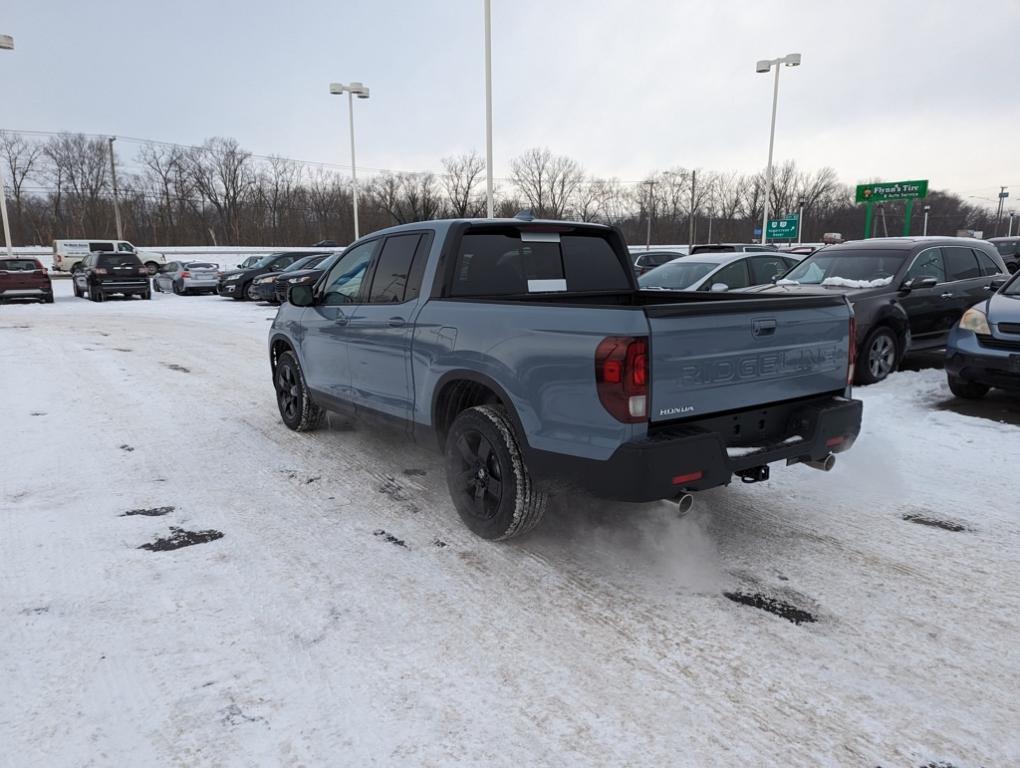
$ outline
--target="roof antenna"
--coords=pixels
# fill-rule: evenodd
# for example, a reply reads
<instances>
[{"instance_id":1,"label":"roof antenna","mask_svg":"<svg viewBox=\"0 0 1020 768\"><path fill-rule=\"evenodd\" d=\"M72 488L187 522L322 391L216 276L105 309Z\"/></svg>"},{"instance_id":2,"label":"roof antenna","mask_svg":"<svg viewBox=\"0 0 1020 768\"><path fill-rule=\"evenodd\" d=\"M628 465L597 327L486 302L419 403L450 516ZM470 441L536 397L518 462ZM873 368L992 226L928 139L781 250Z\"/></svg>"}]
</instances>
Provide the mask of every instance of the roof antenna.
<instances>
[{"instance_id":1,"label":"roof antenna","mask_svg":"<svg viewBox=\"0 0 1020 768\"><path fill-rule=\"evenodd\" d=\"M535 217L530 209L525 209L518 212L515 216L515 218L524 221L529 222L533 221Z\"/></svg>"}]
</instances>

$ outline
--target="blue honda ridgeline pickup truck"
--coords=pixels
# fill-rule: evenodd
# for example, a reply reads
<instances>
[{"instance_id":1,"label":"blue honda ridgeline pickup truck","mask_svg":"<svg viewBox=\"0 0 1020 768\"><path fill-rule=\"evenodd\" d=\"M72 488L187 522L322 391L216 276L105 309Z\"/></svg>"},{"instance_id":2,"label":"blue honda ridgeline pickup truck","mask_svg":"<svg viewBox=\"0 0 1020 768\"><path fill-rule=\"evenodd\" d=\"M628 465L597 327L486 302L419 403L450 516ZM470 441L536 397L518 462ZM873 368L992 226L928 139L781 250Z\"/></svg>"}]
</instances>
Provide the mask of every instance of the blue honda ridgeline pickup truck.
<instances>
[{"instance_id":1,"label":"blue honda ridgeline pickup truck","mask_svg":"<svg viewBox=\"0 0 1020 768\"><path fill-rule=\"evenodd\" d=\"M850 397L855 337L853 311L841 294L794 297L760 294L640 291L621 235L614 227L570 222L497 219L432 221L391 227L358 240L315 284L292 287L271 328L269 342L273 380L283 423L297 432L317 428L327 410L383 417L420 439L434 439L444 453L449 490L464 524L484 539L506 539L530 530L541 519L550 487L580 488L596 496L634 502L674 499L689 508L691 492L728 484L735 474L747 483L767 479L770 463L782 460L830 470L836 453L849 448L859 432L862 406Z\"/></svg>"}]
</instances>

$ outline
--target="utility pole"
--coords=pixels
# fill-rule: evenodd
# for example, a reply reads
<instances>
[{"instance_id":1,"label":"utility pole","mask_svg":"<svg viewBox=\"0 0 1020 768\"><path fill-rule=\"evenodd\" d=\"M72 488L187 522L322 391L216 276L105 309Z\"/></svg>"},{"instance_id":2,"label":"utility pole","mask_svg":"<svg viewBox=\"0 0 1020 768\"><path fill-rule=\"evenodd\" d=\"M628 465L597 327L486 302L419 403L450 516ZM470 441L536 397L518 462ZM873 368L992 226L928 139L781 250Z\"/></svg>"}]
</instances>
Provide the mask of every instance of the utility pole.
<instances>
[{"instance_id":1,"label":"utility pole","mask_svg":"<svg viewBox=\"0 0 1020 768\"><path fill-rule=\"evenodd\" d=\"M114 210L116 224L117 240L124 240L122 222L118 200L118 192L116 176L114 150L113 147L116 137L112 136L108 138L110 160Z\"/></svg>"},{"instance_id":2,"label":"utility pole","mask_svg":"<svg viewBox=\"0 0 1020 768\"><path fill-rule=\"evenodd\" d=\"M798 229L797 246L801 245L804 236L803 219L803 213L806 201L802 198L798 202L799 210L797 223Z\"/></svg>"},{"instance_id":3,"label":"utility pole","mask_svg":"<svg viewBox=\"0 0 1020 768\"><path fill-rule=\"evenodd\" d=\"M694 246L695 234L695 216L696 184L696 171L692 170L691 189L691 209L689 223L689 232L688 245L689 249Z\"/></svg>"},{"instance_id":4,"label":"utility pole","mask_svg":"<svg viewBox=\"0 0 1020 768\"><path fill-rule=\"evenodd\" d=\"M1002 213L1005 199L1008 198L1008 192L1006 192L1007 186L1001 186L999 195L998 196L998 203L995 227L995 236L998 236Z\"/></svg>"},{"instance_id":5,"label":"utility pole","mask_svg":"<svg viewBox=\"0 0 1020 768\"><path fill-rule=\"evenodd\" d=\"M655 182L654 180L650 180L644 183L649 187L648 198L647 225L646 238L646 251L650 249L651 232L654 201L653 193Z\"/></svg>"}]
</instances>

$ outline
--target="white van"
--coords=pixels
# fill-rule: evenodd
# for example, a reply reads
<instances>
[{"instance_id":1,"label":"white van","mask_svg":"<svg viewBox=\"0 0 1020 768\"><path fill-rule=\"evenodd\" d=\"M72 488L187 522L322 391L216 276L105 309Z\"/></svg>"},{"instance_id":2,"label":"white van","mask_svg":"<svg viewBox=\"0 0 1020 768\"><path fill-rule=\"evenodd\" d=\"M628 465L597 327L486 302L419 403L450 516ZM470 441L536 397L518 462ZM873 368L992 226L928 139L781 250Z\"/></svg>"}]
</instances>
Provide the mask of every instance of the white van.
<instances>
[{"instance_id":1,"label":"white van","mask_svg":"<svg viewBox=\"0 0 1020 768\"><path fill-rule=\"evenodd\" d=\"M77 272L79 263L90 253L95 251L135 253L147 268L151 274L155 274L159 266L166 263L165 256L161 253L149 251L139 251L130 242L119 240L55 240L53 244L53 271L70 272Z\"/></svg>"}]
</instances>

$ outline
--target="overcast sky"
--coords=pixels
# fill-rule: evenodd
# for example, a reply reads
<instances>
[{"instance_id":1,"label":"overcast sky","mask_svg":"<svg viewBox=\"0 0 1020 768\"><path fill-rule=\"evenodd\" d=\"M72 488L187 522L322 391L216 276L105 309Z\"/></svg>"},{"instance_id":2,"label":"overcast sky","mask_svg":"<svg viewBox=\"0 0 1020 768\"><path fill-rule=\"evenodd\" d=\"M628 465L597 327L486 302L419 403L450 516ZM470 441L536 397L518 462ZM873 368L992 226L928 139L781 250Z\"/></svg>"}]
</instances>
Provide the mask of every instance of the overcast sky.
<instances>
[{"instance_id":1,"label":"overcast sky","mask_svg":"<svg viewBox=\"0 0 1020 768\"><path fill-rule=\"evenodd\" d=\"M592 173L631 181L673 165L749 173L765 166L772 81L754 70L755 60L801 51L804 65L781 72L775 160L795 159L803 168L834 167L844 182L930 178L932 187L993 197L1003 183L1020 199L1020 0L898 0L894 2L790 2L530 0L493 0L494 172L505 177L509 158L534 145L572 156ZM329 81L364 80L372 98L355 103L359 168L438 171L443 155L484 148L483 0L314 0L271 3L253 0L6 0L0 10L0 32L15 36L17 51L0 53L0 128L114 134L193 144L215 135L234 137L254 153L349 164L346 100L328 95Z\"/></svg>"}]
</instances>

